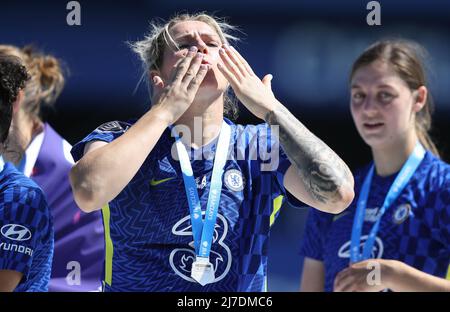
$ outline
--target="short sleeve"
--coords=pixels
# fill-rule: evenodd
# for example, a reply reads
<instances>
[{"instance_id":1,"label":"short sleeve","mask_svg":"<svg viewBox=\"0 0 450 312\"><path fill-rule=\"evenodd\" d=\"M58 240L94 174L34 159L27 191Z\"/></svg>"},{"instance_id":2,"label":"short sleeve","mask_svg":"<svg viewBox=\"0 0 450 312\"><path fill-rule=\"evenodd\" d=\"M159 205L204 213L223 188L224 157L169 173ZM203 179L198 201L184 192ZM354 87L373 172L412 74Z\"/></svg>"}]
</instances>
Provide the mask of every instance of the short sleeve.
<instances>
[{"instance_id":1,"label":"short sleeve","mask_svg":"<svg viewBox=\"0 0 450 312\"><path fill-rule=\"evenodd\" d=\"M323 232L320 228L320 221L319 212L312 208L311 207L308 213L304 235L300 245L300 255L320 261L323 261L323 240L321 236Z\"/></svg>"},{"instance_id":2,"label":"short sleeve","mask_svg":"<svg viewBox=\"0 0 450 312\"><path fill-rule=\"evenodd\" d=\"M48 240L52 239L53 236L51 219L48 206L44 196L40 189L21 186L14 186L2 192L0 200L0 227L1 231L0 240L0 269L5 270L13 270L22 273L26 281L28 278L34 257Z\"/></svg>"},{"instance_id":3,"label":"short sleeve","mask_svg":"<svg viewBox=\"0 0 450 312\"><path fill-rule=\"evenodd\" d=\"M129 127L131 127L131 124L127 122L115 121L111 121L101 125L92 132L81 141L77 143L72 147L71 152L75 162L82 158L84 154L84 149L86 144L93 141L103 141L108 143L114 140L119 137L128 130Z\"/></svg>"}]
</instances>

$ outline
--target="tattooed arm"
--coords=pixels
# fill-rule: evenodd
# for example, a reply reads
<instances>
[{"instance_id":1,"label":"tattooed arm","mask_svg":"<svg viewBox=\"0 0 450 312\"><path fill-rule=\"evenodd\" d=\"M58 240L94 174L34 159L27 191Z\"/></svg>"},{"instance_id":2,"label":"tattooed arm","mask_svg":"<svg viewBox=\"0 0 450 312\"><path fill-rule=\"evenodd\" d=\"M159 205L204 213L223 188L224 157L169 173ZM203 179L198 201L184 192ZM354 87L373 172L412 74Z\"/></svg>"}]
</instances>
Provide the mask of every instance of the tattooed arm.
<instances>
[{"instance_id":1,"label":"tattooed arm","mask_svg":"<svg viewBox=\"0 0 450 312\"><path fill-rule=\"evenodd\" d=\"M354 196L353 187L353 177L347 165L322 141L312 133L282 105L278 104L274 110L268 112L265 119L268 124L279 126L279 139L282 147L292 164L286 173L284 179L284 186L289 191L297 198L305 203L325 212L338 213L345 209L351 202Z\"/></svg>"},{"instance_id":2,"label":"tattooed arm","mask_svg":"<svg viewBox=\"0 0 450 312\"><path fill-rule=\"evenodd\" d=\"M218 67L229 82L239 100L256 116L267 121L270 125L279 125L280 143L292 164L285 174L284 181L285 188L299 200L322 211L333 213L339 213L349 205L354 198L353 183L353 176L344 162L323 142L314 135L283 106L275 97L271 89L271 75L266 75L261 81L255 74L247 62L234 48L224 45L220 52L221 59L224 64L218 63Z\"/></svg>"}]
</instances>

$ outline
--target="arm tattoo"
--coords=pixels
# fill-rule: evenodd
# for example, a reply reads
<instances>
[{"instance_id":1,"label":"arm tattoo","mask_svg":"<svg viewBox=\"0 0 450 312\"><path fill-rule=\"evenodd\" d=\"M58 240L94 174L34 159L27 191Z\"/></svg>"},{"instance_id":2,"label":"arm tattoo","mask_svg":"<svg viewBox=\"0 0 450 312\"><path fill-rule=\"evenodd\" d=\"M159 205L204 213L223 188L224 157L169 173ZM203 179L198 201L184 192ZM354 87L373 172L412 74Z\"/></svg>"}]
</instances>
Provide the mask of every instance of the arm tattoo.
<instances>
[{"instance_id":1,"label":"arm tattoo","mask_svg":"<svg viewBox=\"0 0 450 312\"><path fill-rule=\"evenodd\" d=\"M298 170L299 175L302 179L307 190L313 199L325 204L329 203L338 202L341 198L339 191L341 186L351 181L351 173L346 164L322 141L312 133L284 107L280 107L273 111L267 113L265 120L269 125L279 125L279 130L280 144L291 162Z\"/></svg>"}]
</instances>

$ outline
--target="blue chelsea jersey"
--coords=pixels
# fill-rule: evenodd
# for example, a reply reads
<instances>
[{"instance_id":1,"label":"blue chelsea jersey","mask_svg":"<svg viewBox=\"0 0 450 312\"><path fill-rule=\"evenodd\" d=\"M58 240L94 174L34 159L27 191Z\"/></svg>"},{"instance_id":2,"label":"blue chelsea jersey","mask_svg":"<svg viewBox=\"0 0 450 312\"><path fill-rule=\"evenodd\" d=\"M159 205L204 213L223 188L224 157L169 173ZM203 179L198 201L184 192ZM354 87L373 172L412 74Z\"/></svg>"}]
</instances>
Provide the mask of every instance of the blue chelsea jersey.
<instances>
[{"instance_id":1,"label":"blue chelsea jersey","mask_svg":"<svg viewBox=\"0 0 450 312\"><path fill-rule=\"evenodd\" d=\"M22 174L10 163L6 163L0 175L0 270L13 270L23 274L22 280L16 288L16 292L37 292L47 291L51 273L54 242L52 218L43 192L33 181Z\"/></svg>"},{"instance_id":2,"label":"blue chelsea jersey","mask_svg":"<svg viewBox=\"0 0 450 312\"><path fill-rule=\"evenodd\" d=\"M388 209L382 218L371 256L373 258L393 259L401 261L422 271L443 278L447 276L450 260L450 166L428 152L400 195ZM335 277L339 272L348 267L349 263L351 234L359 192L369 167L357 171L355 175L355 198L351 205L339 215L333 215L317 211L311 210L308 215L304 239L301 244L301 254L306 257L322 261L325 267L325 291L332 291ZM385 177L381 177L374 173L366 209L361 240L361 244L364 244L371 229L378 217L377 215L387 193L397 174Z\"/></svg>"},{"instance_id":3,"label":"blue chelsea jersey","mask_svg":"<svg viewBox=\"0 0 450 312\"><path fill-rule=\"evenodd\" d=\"M175 150L173 138L167 128L133 179L110 204L102 209L106 239L106 258L104 280L104 291L264 291L266 287L268 244L270 229L286 196L282 181L290 163L267 124L245 126L237 125L226 119L231 128L230 155L224 167L222 191L212 244L210 258L215 270L215 282L202 287L189 276L195 256L189 211L179 162L172 156ZM197 150L191 149L189 153L203 211L206 206L217 140ZM126 132L134 123L113 121L102 125L73 147L72 153L76 161L82 157L86 143L97 140L110 142Z\"/></svg>"}]
</instances>

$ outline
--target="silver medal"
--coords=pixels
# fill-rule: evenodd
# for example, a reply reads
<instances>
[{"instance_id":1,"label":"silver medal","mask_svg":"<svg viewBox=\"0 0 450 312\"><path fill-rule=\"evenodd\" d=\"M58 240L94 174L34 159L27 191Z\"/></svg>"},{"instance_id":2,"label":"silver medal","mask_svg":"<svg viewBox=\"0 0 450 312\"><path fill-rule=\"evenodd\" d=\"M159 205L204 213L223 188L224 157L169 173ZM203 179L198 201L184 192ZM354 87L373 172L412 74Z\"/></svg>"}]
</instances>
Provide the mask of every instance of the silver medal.
<instances>
[{"instance_id":1,"label":"silver medal","mask_svg":"<svg viewBox=\"0 0 450 312\"><path fill-rule=\"evenodd\" d=\"M192 265L191 277L203 286L214 282L215 278L215 274L214 269L208 258L200 257L196 257L196 260Z\"/></svg>"}]
</instances>

